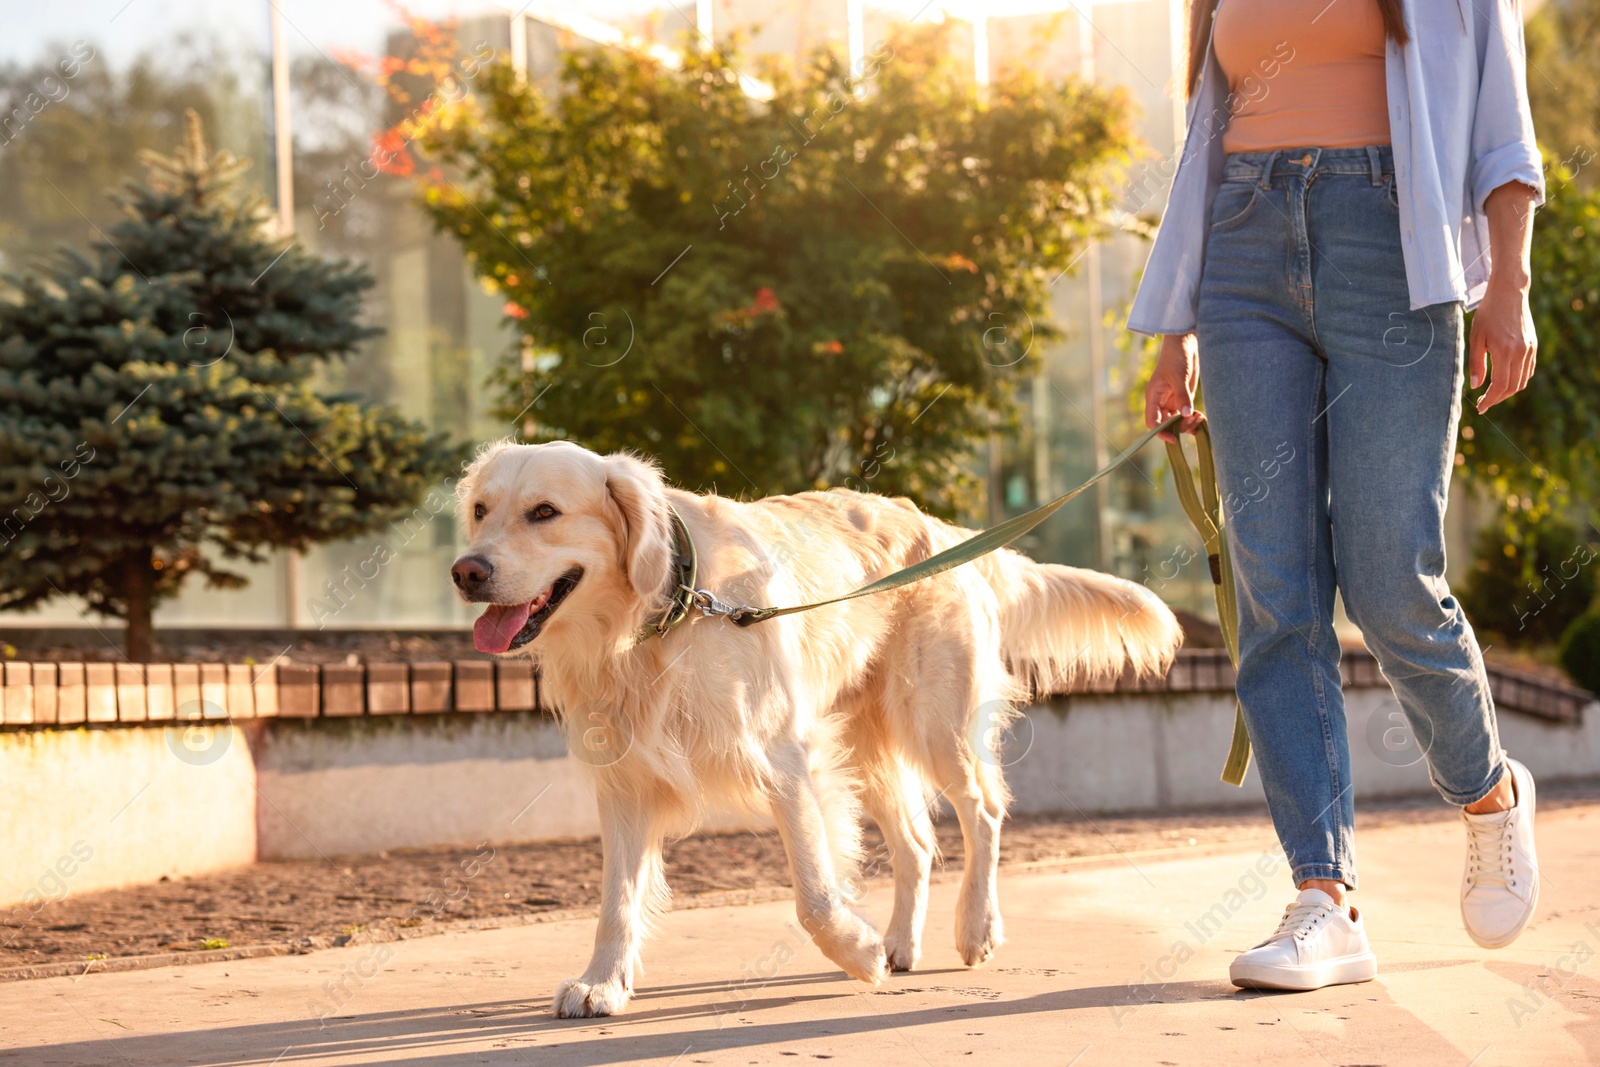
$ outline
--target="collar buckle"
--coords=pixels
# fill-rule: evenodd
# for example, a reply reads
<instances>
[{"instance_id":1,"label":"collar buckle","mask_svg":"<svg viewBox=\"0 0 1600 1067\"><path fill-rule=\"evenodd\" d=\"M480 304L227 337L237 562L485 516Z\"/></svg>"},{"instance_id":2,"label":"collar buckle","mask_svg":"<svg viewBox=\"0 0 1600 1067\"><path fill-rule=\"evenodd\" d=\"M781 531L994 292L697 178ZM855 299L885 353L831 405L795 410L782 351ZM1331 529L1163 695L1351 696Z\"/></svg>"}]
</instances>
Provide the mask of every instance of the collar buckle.
<instances>
[{"instance_id":1,"label":"collar buckle","mask_svg":"<svg viewBox=\"0 0 1600 1067\"><path fill-rule=\"evenodd\" d=\"M654 636L663 636L688 618L692 609L697 609L703 617L724 617L738 622L757 613L758 609L727 604L708 590L697 588L698 564L696 549L687 527L678 511L669 504L668 509L675 536L676 552L674 567L677 578L674 584L671 604L659 618L642 626L637 635L638 642Z\"/></svg>"}]
</instances>

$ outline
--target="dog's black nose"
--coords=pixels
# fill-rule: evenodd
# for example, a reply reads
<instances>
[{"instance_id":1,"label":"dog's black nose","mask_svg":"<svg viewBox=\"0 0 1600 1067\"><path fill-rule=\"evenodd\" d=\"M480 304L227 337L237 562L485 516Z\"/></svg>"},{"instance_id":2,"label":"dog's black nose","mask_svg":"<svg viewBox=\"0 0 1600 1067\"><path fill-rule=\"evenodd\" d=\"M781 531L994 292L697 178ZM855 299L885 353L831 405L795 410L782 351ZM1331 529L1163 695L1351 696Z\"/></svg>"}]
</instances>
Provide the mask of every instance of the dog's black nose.
<instances>
[{"instance_id":1,"label":"dog's black nose","mask_svg":"<svg viewBox=\"0 0 1600 1067\"><path fill-rule=\"evenodd\" d=\"M457 586L464 589L475 589L491 578L493 571L492 563L480 556L464 556L456 561L451 569L452 579Z\"/></svg>"}]
</instances>

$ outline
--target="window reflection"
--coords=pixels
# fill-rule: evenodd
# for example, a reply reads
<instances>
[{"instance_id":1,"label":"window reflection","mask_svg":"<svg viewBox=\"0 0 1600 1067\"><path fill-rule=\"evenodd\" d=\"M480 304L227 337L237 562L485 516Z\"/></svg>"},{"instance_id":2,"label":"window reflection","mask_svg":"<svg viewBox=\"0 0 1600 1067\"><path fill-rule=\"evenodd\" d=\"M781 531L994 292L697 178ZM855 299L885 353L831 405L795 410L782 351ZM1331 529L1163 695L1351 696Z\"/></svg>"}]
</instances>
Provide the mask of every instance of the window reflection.
<instances>
[{"instance_id":1,"label":"window reflection","mask_svg":"<svg viewBox=\"0 0 1600 1067\"><path fill-rule=\"evenodd\" d=\"M482 385L493 361L512 341L498 301L483 293L451 237L438 235L416 206L410 181L371 169L374 137L395 122L400 112L373 78L380 62L413 54L417 45L399 6L372 0L247 2L224 5L193 0L97 1L18 14L0 47L0 189L0 270L16 270L60 246L85 247L117 218L107 192L139 173L138 150L170 151L180 136L185 108L198 110L213 143L253 162L246 184L275 203L271 17L276 5L288 59L295 237L315 253L363 263L376 279L365 314L386 332L328 373L322 387L384 401L458 439L490 439L510 432L488 415ZM449 626L468 620L444 576L456 552L453 516L436 493L406 520L352 542L315 548L293 569L286 557L247 570L252 581L244 591L215 592L195 584L158 611L159 625ZM464 48L485 41L499 57L509 55L510 18L494 6L423 2L407 5L411 15L453 21ZM548 29L530 23L530 61L556 54ZM56 602L34 620L79 623L74 606ZM370 563L380 542L390 549L378 574Z\"/></svg>"},{"instance_id":2,"label":"window reflection","mask_svg":"<svg viewBox=\"0 0 1600 1067\"><path fill-rule=\"evenodd\" d=\"M290 57L296 237L319 254L352 259L369 267L377 283L368 298L368 318L386 332L330 374L329 387L392 403L404 413L458 439L493 439L510 431L490 418L482 385L494 361L514 339L503 323L502 302L483 293L453 238L435 233L431 222L418 210L405 146L380 139L410 109L387 94L377 80L379 70L417 55L418 40L394 5L363 0L335 5L280 0ZM351 542L317 548L302 563L297 621L308 626L428 627L465 622L471 617L444 578L457 551L453 514L434 497L408 519ZM500 57L508 54L510 17L452 3L408 4L408 14L452 26L462 53L487 47ZM393 555L380 569L370 561Z\"/></svg>"}]
</instances>

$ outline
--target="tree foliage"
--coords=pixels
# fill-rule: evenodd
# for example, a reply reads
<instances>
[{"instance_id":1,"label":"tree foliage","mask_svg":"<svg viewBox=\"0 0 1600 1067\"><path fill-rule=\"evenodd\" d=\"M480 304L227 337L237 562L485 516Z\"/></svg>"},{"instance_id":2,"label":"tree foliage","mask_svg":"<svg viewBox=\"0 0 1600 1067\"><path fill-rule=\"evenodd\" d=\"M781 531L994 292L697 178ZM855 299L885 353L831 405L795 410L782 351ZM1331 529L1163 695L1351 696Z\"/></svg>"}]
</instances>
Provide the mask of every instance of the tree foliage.
<instances>
[{"instance_id":1,"label":"tree foliage","mask_svg":"<svg viewBox=\"0 0 1600 1067\"><path fill-rule=\"evenodd\" d=\"M1563 635L1559 650L1560 663L1574 682L1596 695L1600 695L1600 610L1592 610L1573 622Z\"/></svg>"},{"instance_id":2,"label":"tree foliage","mask_svg":"<svg viewBox=\"0 0 1600 1067\"><path fill-rule=\"evenodd\" d=\"M174 159L146 153L149 181L129 184L117 201L126 217L85 254L67 250L32 276L11 277L17 299L0 303L0 533L0 607L23 608L60 595L80 595L95 612L127 618L130 655L149 655L151 606L198 573L218 587L244 584L235 561L262 562L269 547L301 548L373 529L411 509L429 486L454 468L459 452L389 408L316 391L315 372L377 332L359 322L361 299L372 280L349 263L324 261L269 237L269 215L259 198L239 195L238 182L247 164L204 148L198 117L189 113L187 140Z\"/></svg>"},{"instance_id":3,"label":"tree foliage","mask_svg":"<svg viewBox=\"0 0 1600 1067\"><path fill-rule=\"evenodd\" d=\"M1592 44L1600 22L1600 0L1570 0L1546 5L1527 20L1528 88L1535 128L1546 151L1547 202L1535 215L1530 300L1539 341L1538 366L1526 390L1483 416L1469 402L1464 404L1458 463L1469 481L1506 506L1499 521L1480 536L1471 584L1478 589L1473 616L1509 620L1501 629L1527 636L1518 624L1532 592L1546 581L1536 559L1541 545L1553 549L1559 566L1574 541L1595 532L1594 501L1600 491L1600 371L1593 356L1600 341L1600 190L1600 59ZM1582 590L1562 592L1557 616L1583 605ZM1588 531L1570 530L1564 514L1588 521ZM1534 638L1554 639L1551 627L1536 623Z\"/></svg>"},{"instance_id":4,"label":"tree foliage","mask_svg":"<svg viewBox=\"0 0 1600 1067\"><path fill-rule=\"evenodd\" d=\"M1590 608L1598 589L1595 563L1600 547L1591 531L1581 530L1559 515L1548 515L1536 523L1487 524L1478 531L1474 542L1475 558L1459 597L1476 629L1514 645L1554 645L1573 621Z\"/></svg>"},{"instance_id":5,"label":"tree foliage","mask_svg":"<svg viewBox=\"0 0 1600 1067\"><path fill-rule=\"evenodd\" d=\"M846 484L906 495L946 515L976 506L973 446L1014 419L1013 386L1033 365L1028 350L1053 333L1046 312L1050 284L1076 261L1098 220L1131 141L1129 107L1121 95L1078 82L1051 83L1025 70L1005 76L981 99L938 26L875 45L855 78L836 54L821 50L799 68L765 67L771 100L751 99L732 61L720 52L690 52L679 71L619 49L578 50L566 55L558 92L548 97L503 65L488 66L457 110L428 124L418 142L442 171L425 178L424 201L440 228L459 237L481 276L504 293L528 345L526 356L509 355L501 375L505 416L530 419L537 439L569 438L598 449L635 449L659 457L670 477L688 486L751 496Z\"/></svg>"}]
</instances>

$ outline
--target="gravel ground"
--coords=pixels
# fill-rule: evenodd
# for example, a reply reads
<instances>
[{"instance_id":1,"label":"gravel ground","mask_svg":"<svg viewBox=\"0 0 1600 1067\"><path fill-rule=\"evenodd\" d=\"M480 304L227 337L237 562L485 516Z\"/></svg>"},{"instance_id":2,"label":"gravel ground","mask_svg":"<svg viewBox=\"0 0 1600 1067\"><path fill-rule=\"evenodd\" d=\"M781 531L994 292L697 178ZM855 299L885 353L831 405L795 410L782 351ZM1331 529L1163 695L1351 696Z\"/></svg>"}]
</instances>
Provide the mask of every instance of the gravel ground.
<instances>
[{"instance_id":1,"label":"gravel ground","mask_svg":"<svg viewBox=\"0 0 1600 1067\"><path fill-rule=\"evenodd\" d=\"M308 951L363 935L389 937L459 920L488 920L593 906L598 903L601 855L596 840L399 851L364 857L258 864L232 871L128 889L75 895L32 913L16 907L0 926L0 971L30 965L295 942ZM1224 811L1157 817L1111 816L1072 819L1027 817L1010 820L1002 836L1003 863L1009 865L1161 849L1243 844L1265 848L1274 843L1269 821L1259 812ZM679 902L707 894L788 886L789 874L781 845L773 833L688 836L667 849L667 878ZM1364 804L1360 826L1424 822L1454 823L1455 811L1433 800ZM1600 805L1599 781L1541 786L1540 806L1551 808ZM947 817L937 827L945 871L959 870L962 854L959 828ZM867 874L878 879L888 874L880 836L869 830Z\"/></svg>"}]
</instances>

